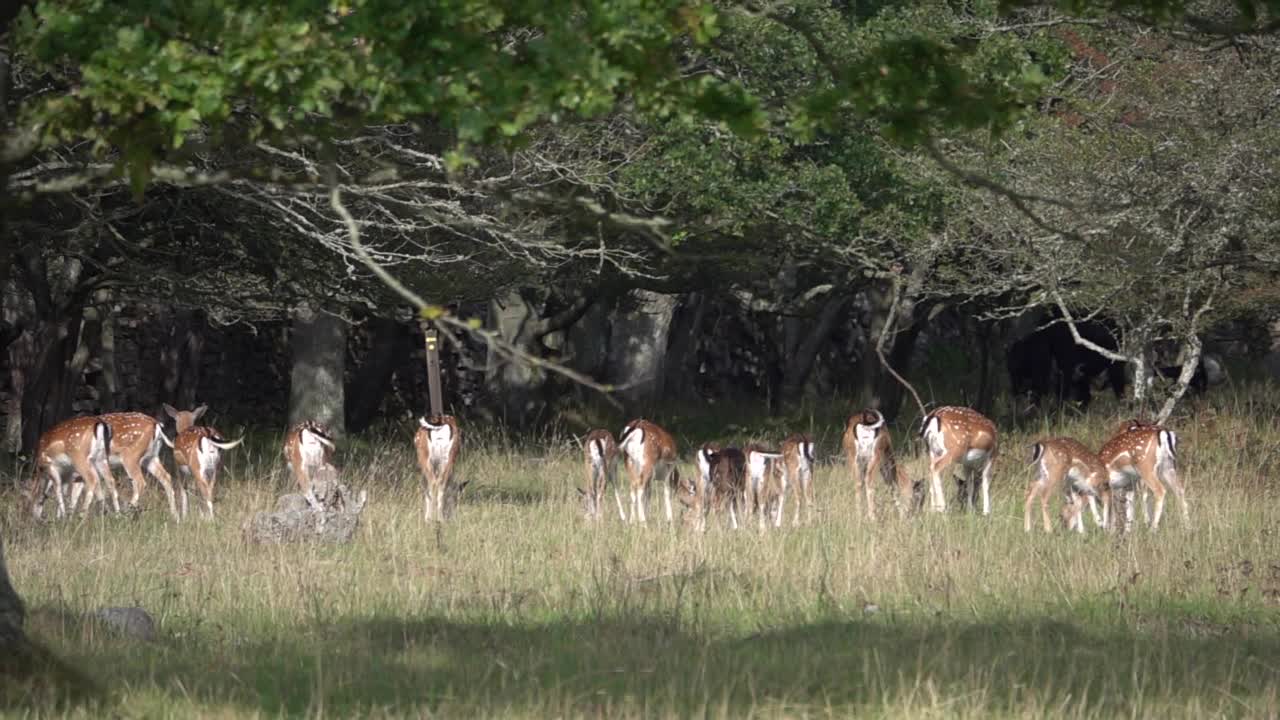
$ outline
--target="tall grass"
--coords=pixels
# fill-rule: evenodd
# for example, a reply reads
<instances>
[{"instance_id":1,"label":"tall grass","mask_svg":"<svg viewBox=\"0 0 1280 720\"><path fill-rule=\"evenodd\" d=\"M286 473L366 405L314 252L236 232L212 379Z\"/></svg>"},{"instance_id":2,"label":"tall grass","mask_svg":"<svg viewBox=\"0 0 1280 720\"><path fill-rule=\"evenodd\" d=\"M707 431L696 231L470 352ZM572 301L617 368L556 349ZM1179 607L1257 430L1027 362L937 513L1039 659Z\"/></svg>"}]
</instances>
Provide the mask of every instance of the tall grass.
<instances>
[{"instance_id":1,"label":"tall grass","mask_svg":"<svg viewBox=\"0 0 1280 720\"><path fill-rule=\"evenodd\" d=\"M264 439L229 457L214 520L172 524L154 487L141 517L36 524L20 513L16 492L4 497L3 528L11 574L30 607L28 632L102 685L95 697L54 705L17 701L7 712L38 715L115 713L132 717L363 716L639 717L850 716L1256 716L1280 716L1280 515L1271 474L1280 446L1270 393L1250 388L1176 422L1194 528L1183 527L1175 505L1158 534L1140 526L1133 535L1023 533L1020 502L1029 476L1024 450L1040 434L1069 434L1097 447L1120 415L1066 417L1003 434L991 518L952 512L896 521L887 489L878 494L885 517L873 524L853 512L854 492L839 454L839 423L793 418L791 425L816 429L824 462L816 475L819 517L806 527L731 532L719 521L704 535L652 520L648 528L582 521L574 487L582 478L581 454L571 437L548 437L535 448L470 428L458 473L472 481L454 520L446 526L425 526L409 435L347 445L342 461L348 482L370 490L371 501L354 545L263 547L242 542L240 523L289 488L275 445ZM81 617L108 605L140 605L155 615L162 637L150 643L120 638ZM668 417L688 455L712 422ZM783 428L741 421L726 436L780 438ZM922 476L920 460L910 460L911 475Z\"/></svg>"}]
</instances>

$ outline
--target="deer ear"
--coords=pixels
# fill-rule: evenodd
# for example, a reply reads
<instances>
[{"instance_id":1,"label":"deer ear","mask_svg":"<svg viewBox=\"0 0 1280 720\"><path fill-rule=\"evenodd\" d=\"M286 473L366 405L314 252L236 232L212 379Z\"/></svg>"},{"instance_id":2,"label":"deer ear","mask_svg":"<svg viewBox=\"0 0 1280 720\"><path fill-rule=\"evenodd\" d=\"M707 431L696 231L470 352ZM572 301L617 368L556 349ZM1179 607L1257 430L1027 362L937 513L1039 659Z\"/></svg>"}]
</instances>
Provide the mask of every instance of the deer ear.
<instances>
[{"instance_id":1,"label":"deer ear","mask_svg":"<svg viewBox=\"0 0 1280 720\"><path fill-rule=\"evenodd\" d=\"M169 404L165 403L162 405L164 412L172 418L177 419L177 410Z\"/></svg>"},{"instance_id":2,"label":"deer ear","mask_svg":"<svg viewBox=\"0 0 1280 720\"><path fill-rule=\"evenodd\" d=\"M194 420L198 419L206 412L208 408L207 404L203 404L198 407L192 412L192 419Z\"/></svg>"}]
</instances>

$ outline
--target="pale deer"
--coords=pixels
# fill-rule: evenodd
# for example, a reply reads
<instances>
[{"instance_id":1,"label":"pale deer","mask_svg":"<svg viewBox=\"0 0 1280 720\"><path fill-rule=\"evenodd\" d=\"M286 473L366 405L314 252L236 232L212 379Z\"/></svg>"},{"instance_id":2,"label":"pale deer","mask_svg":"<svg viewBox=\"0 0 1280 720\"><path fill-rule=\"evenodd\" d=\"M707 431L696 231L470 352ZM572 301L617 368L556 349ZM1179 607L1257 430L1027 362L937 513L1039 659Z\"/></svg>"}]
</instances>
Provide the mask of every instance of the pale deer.
<instances>
[{"instance_id":1,"label":"pale deer","mask_svg":"<svg viewBox=\"0 0 1280 720\"><path fill-rule=\"evenodd\" d=\"M221 466L221 453L239 445L244 441L244 436L234 441L226 441L216 429L208 426L187 427L174 440L174 457L177 468L184 477L193 479L204 502L204 512L209 520L215 517L213 502L216 488L217 476ZM181 501L181 516L185 517L188 512L188 490L184 482Z\"/></svg>"},{"instance_id":2,"label":"pale deer","mask_svg":"<svg viewBox=\"0 0 1280 720\"><path fill-rule=\"evenodd\" d=\"M813 487L812 482L814 458L814 443L811 437L805 434L796 433L789 436L784 440L781 447L784 469L788 480L783 487L793 487L795 495L793 525L800 525L802 509L806 522L811 522L813 513Z\"/></svg>"},{"instance_id":3,"label":"pale deer","mask_svg":"<svg viewBox=\"0 0 1280 720\"><path fill-rule=\"evenodd\" d=\"M180 519L176 503L172 480L159 456L164 446L173 448L174 444L165 434L161 423L149 415L135 412L106 413L99 418L111 428L109 459L111 466L122 468L132 481L133 492L129 505L136 508L146 485L144 470L160 483L165 493L171 513L175 519Z\"/></svg>"},{"instance_id":4,"label":"pale deer","mask_svg":"<svg viewBox=\"0 0 1280 720\"><path fill-rule=\"evenodd\" d=\"M989 489L992 465L998 452L996 427L987 417L967 407L946 406L936 409L927 415L922 424L921 437L930 456L930 496L932 510L945 513L946 505L942 480L943 473L957 463L961 465L962 474L967 476L976 471L981 472L982 514L990 515L990 498ZM971 508L974 503L973 494L975 489L971 477L965 477L961 483L962 500Z\"/></svg>"},{"instance_id":5,"label":"pale deer","mask_svg":"<svg viewBox=\"0 0 1280 720\"><path fill-rule=\"evenodd\" d=\"M619 448L613 435L608 429L594 429L587 434L583 440L585 458L586 480L585 488L580 488L579 493L584 499L586 516L592 520L600 520L604 513L602 506L606 490L611 485L620 519L625 522L626 518L617 484L616 469L619 456Z\"/></svg>"},{"instance_id":6,"label":"pale deer","mask_svg":"<svg viewBox=\"0 0 1280 720\"><path fill-rule=\"evenodd\" d=\"M630 481L630 519L643 524L647 522L646 507L649 490L653 482L658 482L663 489L666 518L670 522L674 521L671 500L673 481L677 479L676 470L678 459L675 440L666 430L648 420L636 419L627 424L618 439Z\"/></svg>"},{"instance_id":7,"label":"pale deer","mask_svg":"<svg viewBox=\"0 0 1280 720\"><path fill-rule=\"evenodd\" d=\"M898 466L884 416L877 410L868 409L851 416L848 420L842 440L849 468L856 490L864 499L867 519L875 520L875 480L877 476L896 493L895 500L900 517L906 517L913 505L913 484L903 469Z\"/></svg>"},{"instance_id":8,"label":"pale deer","mask_svg":"<svg viewBox=\"0 0 1280 720\"><path fill-rule=\"evenodd\" d=\"M118 494L108 461L111 441L111 427L96 416L82 416L63 421L43 433L38 441L35 454L35 465L29 496L34 516L40 518L43 514L43 504L50 488L55 493L58 505L57 517L63 518L68 512L63 490L63 477L70 481L74 475L82 479L86 501L83 511L86 517L95 499L105 501L102 483L106 483L111 492L115 511L119 512ZM80 492L73 490L70 511L74 512L78 503ZM45 482L41 482L42 473L46 475Z\"/></svg>"},{"instance_id":9,"label":"pale deer","mask_svg":"<svg viewBox=\"0 0 1280 720\"><path fill-rule=\"evenodd\" d=\"M294 424L286 433L283 451L287 465L307 503L315 510L320 511L324 509L315 494L312 484L312 477L321 468L330 465L335 445L328 430L317 421L307 420Z\"/></svg>"},{"instance_id":10,"label":"pale deer","mask_svg":"<svg viewBox=\"0 0 1280 720\"><path fill-rule=\"evenodd\" d=\"M1038 497L1040 502L1044 531L1052 532L1052 525L1048 509L1049 498L1058 489L1063 489L1066 501L1062 516L1068 529L1084 533L1083 506L1086 497L1096 524L1100 527L1104 525L1103 518L1109 513L1110 499L1109 475L1098 455L1076 440L1063 437L1042 440L1033 444L1031 462L1037 472L1029 484L1024 505L1024 530L1030 533L1032 525L1032 507ZM1099 499L1103 507L1102 515L1097 511Z\"/></svg>"},{"instance_id":11,"label":"pale deer","mask_svg":"<svg viewBox=\"0 0 1280 720\"><path fill-rule=\"evenodd\" d=\"M455 418L449 415L419 417L419 425L414 441L419 465L423 478L422 482L424 494L424 519L428 522L448 519L452 506L465 484L455 484L453 480L454 466L460 451L462 437Z\"/></svg>"},{"instance_id":12,"label":"pale deer","mask_svg":"<svg viewBox=\"0 0 1280 720\"><path fill-rule=\"evenodd\" d=\"M747 507L758 514L760 528L764 529L771 520L774 526L780 528L787 489L787 475L785 469L783 456L781 452L767 450L757 443L750 443L744 451L748 476L746 490L750 503Z\"/></svg>"},{"instance_id":13,"label":"pale deer","mask_svg":"<svg viewBox=\"0 0 1280 720\"><path fill-rule=\"evenodd\" d=\"M1134 497L1138 480L1142 482L1144 517L1149 523L1152 530L1157 530L1162 517L1167 486L1174 491L1180 503L1184 525L1190 527L1189 511L1184 488L1179 478L1177 468L1177 437L1175 433L1158 425L1135 424L1112 438L1102 447L1099 456L1108 471L1111 491L1123 493L1125 500L1125 531L1131 530L1134 514ZM1147 517L1146 491L1155 494L1154 515Z\"/></svg>"}]
</instances>

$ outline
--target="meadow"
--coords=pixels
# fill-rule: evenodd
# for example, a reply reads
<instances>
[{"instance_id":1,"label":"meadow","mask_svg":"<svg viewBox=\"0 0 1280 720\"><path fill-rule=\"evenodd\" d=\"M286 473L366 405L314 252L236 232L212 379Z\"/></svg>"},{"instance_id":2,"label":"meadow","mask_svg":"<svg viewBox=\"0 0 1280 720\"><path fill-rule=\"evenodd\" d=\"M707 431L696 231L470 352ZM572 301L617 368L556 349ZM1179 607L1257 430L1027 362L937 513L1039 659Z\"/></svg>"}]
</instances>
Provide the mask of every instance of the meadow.
<instances>
[{"instance_id":1,"label":"meadow","mask_svg":"<svg viewBox=\"0 0 1280 720\"><path fill-rule=\"evenodd\" d=\"M347 481L372 495L355 543L339 547L247 545L240 526L250 512L268 508L289 485L274 437L258 437L230 456L219 490L217 521L169 522L160 491L150 486L141 516L35 523L20 510L16 491L6 490L1 517L10 573L28 605L27 633L94 680L95 691L75 698L11 692L2 711L11 716L231 717L468 716L501 717L1280 717L1280 515L1272 472L1280 459L1273 389L1225 390L1213 406L1190 408L1175 423L1194 527L1186 528L1174 504L1157 534L1140 524L1132 534L1023 532L1022 499L1029 476L1027 444L1045 434L1071 434L1096 447L1124 416L1105 408L1004 430L989 519L957 510L897 521L886 489L878 493L884 516L874 524L854 512L854 491L839 450L840 418L791 418L788 428L811 430L819 443L818 516L809 526L731 532L719 517L705 535L665 523L657 503L648 527L583 521L574 487L582 476L581 451L567 432L532 443L471 431L458 470L471 483L454 519L444 527L424 525L408 429L373 443L352 441L339 456ZM82 618L86 611L120 604L142 606L156 618L160 636L154 643L122 638ZM657 416L676 432L689 473L694 444L717 434L715 422ZM724 439L782 437L782 427L733 428ZM913 478L924 473L902 426L896 438Z\"/></svg>"}]
</instances>

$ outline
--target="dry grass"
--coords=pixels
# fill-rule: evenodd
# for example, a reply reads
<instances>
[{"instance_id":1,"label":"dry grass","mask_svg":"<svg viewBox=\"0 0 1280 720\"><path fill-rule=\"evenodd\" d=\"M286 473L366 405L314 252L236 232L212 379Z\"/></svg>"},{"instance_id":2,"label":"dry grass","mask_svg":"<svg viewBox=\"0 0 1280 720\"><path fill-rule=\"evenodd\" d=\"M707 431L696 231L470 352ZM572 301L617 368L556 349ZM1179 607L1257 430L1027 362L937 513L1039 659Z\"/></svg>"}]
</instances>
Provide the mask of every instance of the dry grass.
<instances>
[{"instance_id":1,"label":"dry grass","mask_svg":"<svg viewBox=\"0 0 1280 720\"><path fill-rule=\"evenodd\" d=\"M348 449L343 461L351 484L369 488L372 499L356 544L342 548L260 547L241 543L239 526L249 512L269 507L287 483L274 446L234 454L220 492L217 522L169 523L159 491L149 491L143 516L41 524L22 518L10 492L2 525L13 577L30 606L29 633L105 687L92 701L9 706L17 714L168 716L660 716L1280 716L1280 516L1270 475L1279 445L1269 404L1244 392L1221 412L1204 412L1178 423L1195 529L1188 532L1173 505L1160 532L1114 536L1022 533L1021 500L1028 474L1023 452L1036 433L1008 433L994 483L995 514L987 519L955 513L871 524L852 513L853 491L842 465L824 465L816 476L820 515L814 525L768 533L727 531L721 522L701 536L657 522L646 528L620 526L615 517L595 528L581 521L572 484L580 481L580 452L566 439L536 455L497 440L468 442L459 471L473 481L452 525L429 529L422 522L408 430L394 444ZM123 640L77 618L95 607L135 604L150 610L162 629L155 644ZM1097 446L1118 416L1055 425ZM840 427L823 425L818 450L836 462Z\"/></svg>"}]
</instances>

